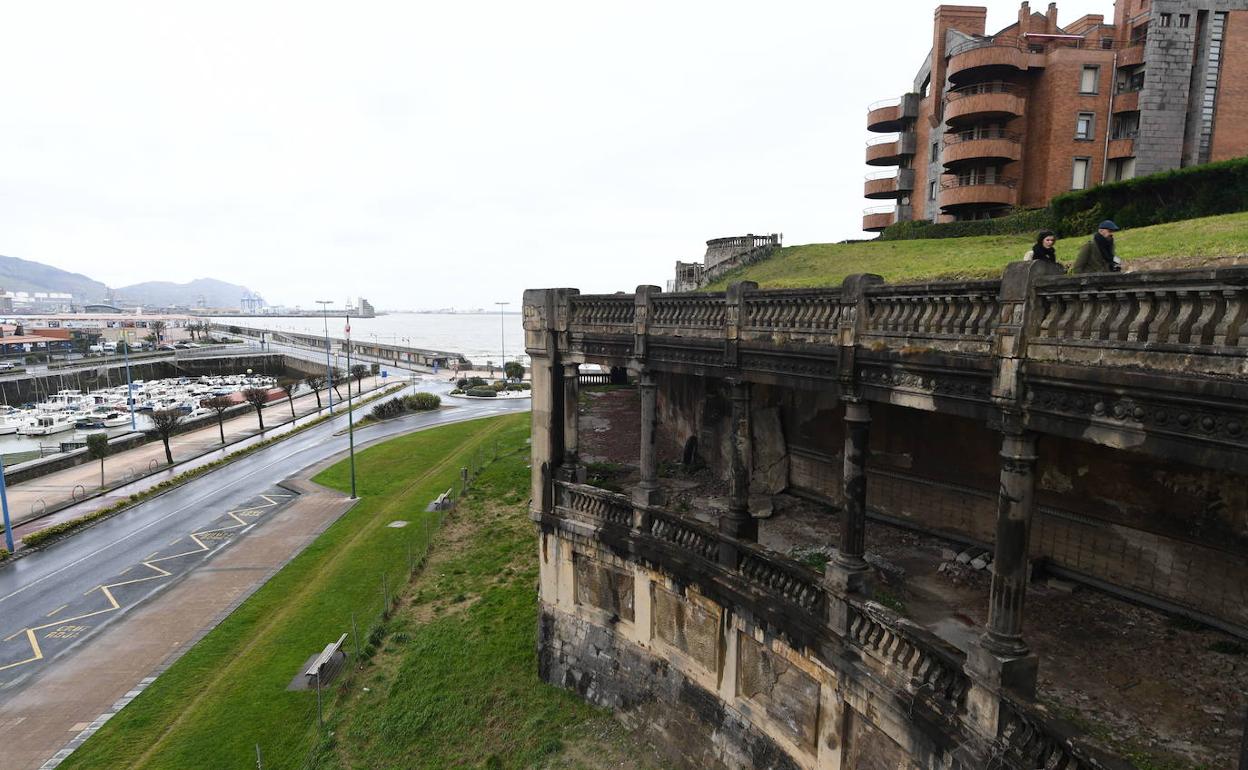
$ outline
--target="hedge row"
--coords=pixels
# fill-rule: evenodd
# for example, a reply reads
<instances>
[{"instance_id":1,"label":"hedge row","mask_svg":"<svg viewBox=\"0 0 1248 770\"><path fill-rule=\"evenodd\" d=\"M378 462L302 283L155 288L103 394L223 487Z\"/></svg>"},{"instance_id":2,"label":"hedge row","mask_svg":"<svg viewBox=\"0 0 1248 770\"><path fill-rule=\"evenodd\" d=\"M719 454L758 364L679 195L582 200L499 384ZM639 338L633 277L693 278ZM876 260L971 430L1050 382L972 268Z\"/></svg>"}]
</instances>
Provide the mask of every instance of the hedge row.
<instances>
[{"instance_id":1,"label":"hedge row","mask_svg":"<svg viewBox=\"0 0 1248 770\"><path fill-rule=\"evenodd\" d=\"M1065 237L1089 234L1105 218L1113 219L1120 227L1129 228L1248 210L1248 157L1157 173L1071 192L1054 197L1045 209L1024 210L996 219L941 223L922 220L895 223L882 232L881 240L899 240L1009 234L1033 234L1042 229L1050 229Z\"/></svg>"},{"instance_id":2,"label":"hedge row","mask_svg":"<svg viewBox=\"0 0 1248 770\"><path fill-rule=\"evenodd\" d=\"M990 219L935 223L928 220L915 220L898 222L885 229L881 235L881 240L937 239L989 235L1010 235L1022 233L1033 233L1049 227L1050 217L1047 209L1021 210L1007 216Z\"/></svg>"}]
</instances>

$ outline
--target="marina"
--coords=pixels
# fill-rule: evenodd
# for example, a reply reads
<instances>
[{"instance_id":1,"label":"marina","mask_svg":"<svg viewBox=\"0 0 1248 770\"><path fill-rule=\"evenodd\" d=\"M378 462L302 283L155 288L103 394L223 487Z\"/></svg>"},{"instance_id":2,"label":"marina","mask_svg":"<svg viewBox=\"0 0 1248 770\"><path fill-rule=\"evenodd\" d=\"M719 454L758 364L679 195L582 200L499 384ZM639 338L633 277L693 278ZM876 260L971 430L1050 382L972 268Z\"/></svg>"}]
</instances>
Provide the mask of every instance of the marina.
<instances>
[{"instance_id":1,"label":"marina","mask_svg":"<svg viewBox=\"0 0 1248 770\"><path fill-rule=\"evenodd\" d=\"M104 432L111 437L153 428L151 414L156 411L175 410L192 419L212 413L202 402L212 397L225 397L237 403L243 403L242 391L251 388L272 389L278 383L274 377L264 375L233 374L132 381L131 388L134 406L133 423L125 384L91 390L65 389L51 394L44 401L0 408L0 453L7 465L78 448L85 445L88 434Z\"/></svg>"}]
</instances>

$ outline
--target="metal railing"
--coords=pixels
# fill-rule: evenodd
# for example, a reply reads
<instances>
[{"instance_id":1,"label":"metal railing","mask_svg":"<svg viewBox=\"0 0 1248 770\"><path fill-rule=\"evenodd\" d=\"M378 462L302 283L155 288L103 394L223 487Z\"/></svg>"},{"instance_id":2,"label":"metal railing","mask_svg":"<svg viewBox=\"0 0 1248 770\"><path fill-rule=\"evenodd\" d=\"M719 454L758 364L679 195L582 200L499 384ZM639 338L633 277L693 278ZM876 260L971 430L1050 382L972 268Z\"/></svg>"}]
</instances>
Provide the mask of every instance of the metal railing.
<instances>
[{"instance_id":1,"label":"metal railing","mask_svg":"<svg viewBox=\"0 0 1248 770\"><path fill-rule=\"evenodd\" d=\"M971 84L948 90L945 99L947 103L964 97L987 94L1015 94L1020 90L1016 85L1002 81L990 81Z\"/></svg>"},{"instance_id":2,"label":"metal railing","mask_svg":"<svg viewBox=\"0 0 1248 770\"><path fill-rule=\"evenodd\" d=\"M971 141L986 140L1005 140L1015 143L1021 143L1021 134L1003 129L977 129L972 132L965 131L946 133L943 142L945 146Z\"/></svg>"},{"instance_id":3,"label":"metal railing","mask_svg":"<svg viewBox=\"0 0 1248 770\"><path fill-rule=\"evenodd\" d=\"M1018 178L1003 178L999 177L987 178L947 177L942 180L940 186L941 190L969 187L988 186L1002 186L1013 189L1018 185Z\"/></svg>"}]
</instances>

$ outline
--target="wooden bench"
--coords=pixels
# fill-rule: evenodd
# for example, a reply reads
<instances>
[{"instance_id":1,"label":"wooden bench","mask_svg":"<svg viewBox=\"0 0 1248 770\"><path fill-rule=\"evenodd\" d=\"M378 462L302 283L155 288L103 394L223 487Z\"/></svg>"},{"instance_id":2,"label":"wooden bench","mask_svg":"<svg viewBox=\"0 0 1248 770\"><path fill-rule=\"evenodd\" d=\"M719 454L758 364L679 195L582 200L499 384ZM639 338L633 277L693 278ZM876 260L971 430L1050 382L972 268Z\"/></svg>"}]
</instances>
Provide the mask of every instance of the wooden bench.
<instances>
[{"instance_id":1,"label":"wooden bench","mask_svg":"<svg viewBox=\"0 0 1248 770\"><path fill-rule=\"evenodd\" d=\"M348 635L344 632L337 641L326 646L305 672L305 676L309 678L320 677L323 669L334 657L340 650Z\"/></svg>"}]
</instances>

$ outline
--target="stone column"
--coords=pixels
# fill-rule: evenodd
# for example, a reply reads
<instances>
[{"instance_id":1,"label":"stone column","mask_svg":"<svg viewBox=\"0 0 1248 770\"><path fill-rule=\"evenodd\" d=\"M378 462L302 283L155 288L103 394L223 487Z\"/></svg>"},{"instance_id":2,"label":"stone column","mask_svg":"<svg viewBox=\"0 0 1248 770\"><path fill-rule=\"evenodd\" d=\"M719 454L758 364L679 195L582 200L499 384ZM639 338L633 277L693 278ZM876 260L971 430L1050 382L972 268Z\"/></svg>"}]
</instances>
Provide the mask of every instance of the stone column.
<instances>
[{"instance_id":1,"label":"stone column","mask_svg":"<svg viewBox=\"0 0 1248 770\"><path fill-rule=\"evenodd\" d=\"M564 363L562 367L563 409L562 419L563 449L563 456L561 460L559 478L565 481L575 482L583 480L579 460L579 365L575 363Z\"/></svg>"},{"instance_id":2,"label":"stone column","mask_svg":"<svg viewBox=\"0 0 1248 770\"><path fill-rule=\"evenodd\" d=\"M730 381L731 414L731 434L730 495L727 513L720 519L719 530L738 539L757 541L757 523L749 513L749 495L750 471L748 459L750 455L750 384L742 381Z\"/></svg>"},{"instance_id":3,"label":"stone column","mask_svg":"<svg viewBox=\"0 0 1248 770\"><path fill-rule=\"evenodd\" d=\"M857 400L845 402L845 430L843 480L844 511L841 526L840 543L835 560L838 567L850 573L865 573L868 568L864 560L865 546L866 504L867 481L866 474L870 421L870 412L867 403Z\"/></svg>"},{"instance_id":4,"label":"stone column","mask_svg":"<svg viewBox=\"0 0 1248 770\"><path fill-rule=\"evenodd\" d=\"M641 400L640 471L640 482L634 496L634 502L643 505L659 505L661 498L658 476L656 437L657 431L657 384L652 373L644 370L640 373L639 384Z\"/></svg>"},{"instance_id":5,"label":"stone column","mask_svg":"<svg viewBox=\"0 0 1248 770\"><path fill-rule=\"evenodd\" d=\"M1023 433L1005 434L1000 456L1002 461L998 504L996 538L992 575L988 626L980 641L987 650L1001 657L1014 658L1026 657L1030 652L1022 636L1023 610L1028 577L1028 553L1029 533L1034 504L1036 454L1034 433Z\"/></svg>"}]
</instances>

